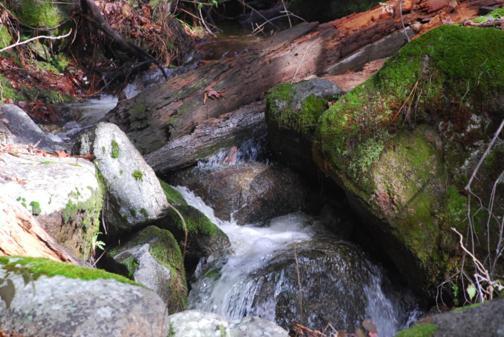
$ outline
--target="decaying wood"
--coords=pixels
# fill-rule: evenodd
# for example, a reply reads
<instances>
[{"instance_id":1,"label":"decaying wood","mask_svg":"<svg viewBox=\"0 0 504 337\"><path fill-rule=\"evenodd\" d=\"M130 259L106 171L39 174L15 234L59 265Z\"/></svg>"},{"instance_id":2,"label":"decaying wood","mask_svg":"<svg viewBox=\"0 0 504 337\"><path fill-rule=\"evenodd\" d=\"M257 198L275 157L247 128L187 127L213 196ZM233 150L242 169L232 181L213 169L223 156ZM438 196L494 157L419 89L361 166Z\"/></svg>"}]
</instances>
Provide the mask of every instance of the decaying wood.
<instances>
[{"instance_id":1,"label":"decaying wood","mask_svg":"<svg viewBox=\"0 0 504 337\"><path fill-rule=\"evenodd\" d=\"M284 82L295 82L312 75L323 75L333 66L359 49L414 24L416 32L422 33L448 22L461 22L478 14L479 7L503 3L504 0L462 0L457 3L449 0L425 0L409 1L391 0L365 12L352 15L324 24L305 23L278 34L244 54L231 58L208 63L195 70L171 79L153 90L141 94L129 101L124 101L108 115L108 119L127 131L130 138L143 153L150 153L160 148L170 140L189 134L206 119L224 114L262 98L265 92L277 83ZM211 89L223 94L220 99L204 102L205 92Z\"/></svg>"},{"instance_id":2,"label":"decaying wood","mask_svg":"<svg viewBox=\"0 0 504 337\"><path fill-rule=\"evenodd\" d=\"M193 165L199 160L208 156L214 153L216 149L238 145L242 142L249 139L259 139L266 136L266 125L264 116L265 106L264 102L260 101L249 104L235 111L215 118L211 118L200 124L196 128L192 133L172 140L159 149L145 156L146 162L159 174L166 175L173 171Z\"/></svg>"},{"instance_id":3,"label":"decaying wood","mask_svg":"<svg viewBox=\"0 0 504 337\"><path fill-rule=\"evenodd\" d=\"M21 256L42 257L64 262L71 262L76 264L79 262L69 254L50 236L30 213L16 202L10 200L4 197L0 196L0 255L9 256Z\"/></svg>"}]
</instances>

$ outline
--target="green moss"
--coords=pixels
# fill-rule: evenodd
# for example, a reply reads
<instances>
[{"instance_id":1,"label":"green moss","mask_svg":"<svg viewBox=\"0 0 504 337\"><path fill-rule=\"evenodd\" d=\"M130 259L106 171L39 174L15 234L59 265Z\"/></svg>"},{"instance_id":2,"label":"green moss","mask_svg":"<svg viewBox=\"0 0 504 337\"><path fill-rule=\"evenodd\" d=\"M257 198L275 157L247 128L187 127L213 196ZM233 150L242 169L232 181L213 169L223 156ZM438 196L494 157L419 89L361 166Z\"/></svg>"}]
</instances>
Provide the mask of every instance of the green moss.
<instances>
[{"instance_id":1,"label":"green moss","mask_svg":"<svg viewBox=\"0 0 504 337\"><path fill-rule=\"evenodd\" d=\"M140 210L140 214L145 218L148 218L149 216L149 215L146 209L145 208L141 208Z\"/></svg>"},{"instance_id":2,"label":"green moss","mask_svg":"<svg viewBox=\"0 0 504 337\"><path fill-rule=\"evenodd\" d=\"M41 210L40 203L37 201L33 201L30 203L31 209L31 211L33 215L38 216L40 213L41 215Z\"/></svg>"},{"instance_id":3,"label":"green moss","mask_svg":"<svg viewBox=\"0 0 504 337\"><path fill-rule=\"evenodd\" d=\"M180 192L179 192L174 188L163 180L159 179L159 181L166 197L168 202L169 203L174 206L185 205L187 205L187 203Z\"/></svg>"},{"instance_id":4,"label":"green moss","mask_svg":"<svg viewBox=\"0 0 504 337\"><path fill-rule=\"evenodd\" d=\"M504 18L504 8L499 8L495 10L484 16L482 16L472 19L473 22L478 23L483 23L489 21L489 20L498 19Z\"/></svg>"},{"instance_id":5,"label":"green moss","mask_svg":"<svg viewBox=\"0 0 504 337\"><path fill-rule=\"evenodd\" d=\"M68 102L72 100L72 97L64 94L57 90L46 89L44 88L32 87L30 88L26 87L21 89L21 93L26 99L30 101L41 100L45 101L48 104L58 104Z\"/></svg>"},{"instance_id":6,"label":"green moss","mask_svg":"<svg viewBox=\"0 0 504 337\"><path fill-rule=\"evenodd\" d=\"M134 170L132 174L132 177L137 181L142 181L143 179L143 173L139 170Z\"/></svg>"},{"instance_id":7,"label":"green moss","mask_svg":"<svg viewBox=\"0 0 504 337\"><path fill-rule=\"evenodd\" d=\"M135 237L124 245L111 251L113 256L125 250L142 244L149 243L151 255L162 265L169 269L171 274L169 286L170 291L169 312L173 313L183 310L187 304L187 287L182 254L176 240L170 232L154 226L149 226L144 229L135 235ZM138 262L131 256L130 256L120 262L126 266L131 278L138 266Z\"/></svg>"},{"instance_id":8,"label":"green moss","mask_svg":"<svg viewBox=\"0 0 504 337\"><path fill-rule=\"evenodd\" d=\"M461 195L458 191L456 187L452 185L448 187L446 195L446 205L445 207L447 219L446 220L448 224L452 227L463 228L467 220L467 198Z\"/></svg>"},{"instance_id":9,"label":"green moss","mask_svg":"<svg viewBox=\"0 0 504 337\"><path fill-rule=\"evenodd\" d=\"M11 83L7 78L0 74L0 101L4 101L9 100L16 101L20 99L21 98L17 91L12 87Z\"/></svg>"},{"instance_id":10,"label":"green moss","mask_svg":"<svg viewBox=\"0 0 504 337\"><path fill-rule=\"evenodd\" d=\"M23 24L35 28L54 28L60 25L64 19L64 14L52 0L20 0L20 3L16 11L16 13Z\"/></svg>"},{"instance_id":11,"label":"green moss","mask_svg":"<svg viewBox=\"0 0 504 337\"><path fill-rule=\"evenodd\" d=\"M313 95L308 96L301 103L296 103L295 97L296 91L292 84L284 83L276 86L270 90L267 96L267 109L266 117L269 125L273 124L276 128L293 130L299 133L307 135L312 133L316 128L319 118L328 105L326 100L320 97Z\"/></svg>"},{"instance_id":12,"label":"green moss","mask_svg":"<svg viewBox=\"0 0 504 337\"><path fill-rule=\"evenodd\" d=\"M455 313L462 313L467 311L473 309L477 308L481 306L481 303L477 303L473 304L460 307L458 307L452 310Z\"/></svg>"},{"instance_id":13,"label":"green moss","mask_svg":"<svg viewBox=\"0 0 504 337\"><path fill-rule=\"evenodd\" d=\"M428 323L424 323L422 324L417 324L410 328L401 331L395 336L398 337L432 337L438 329L438 326L434 324Z\"/></svg>"},{"instance_id":14,"label":"green moss","mask_svg":"<svg viewBox=\"0 0 504 337\"><path fill-rule=\"evenodd\" d=\"M87 268L74 265L67 263L56 262L44 258L22 257L0 257L0 264L4 270L8 272L17 273L22 275L30 280L35 280L42 276L52 277L57 276L61 276L72 279L78 279L88 281L102 279L112 279L124 283L138 285L138 284L128 279L116 274L109 273L99 269Z\"/></svg>"},{"instance_id":15,"label":"green moss","mask_svg":"<svg viewBox=\"0 0 504 337\"><path fill-rule=\"evenodd\" d=\"M92 252L92 244L93 238L98 234L100 223L100 216L103 205L105 186L103 179L99 173L97 173L97 179L99 183L98 190L91 190L91 196L88 200L80 201L80 194L78 190L71 193L68 197L68 201L62 213L64 223L67 224L72 222L79 224L83 232L83 245L80 249L83 259L87 259Z\"/></svg>"},{"instance_id":16,"label":"green moss","mask_svg":"<svg viewBox=\"0 0 504 337\"><path fill-rule=\"evenodd\" d=\"M12 41L12 38L6 26L2 24L0 24L0 49L4 48L10 45Z\"/></svg>"},{"instance_id":17,"label":"green moss","mask_svg":"<svg viewBox=\"0 0 504 337\"><path fill-rule=\"evenodd\" d=\"M111 143L111 156L114 160L115 159L119 158L120 151L118 143L114 140L112 140Z\"/></svg>"},{"instance_id":18,"label":"green moss","mask_svg":"<svg viewBox=\"0 0 504 337\"><path fill-rule=\"evenodd\" d=\"M195 208L191 206L185 205L178 205L177 208L183 217L186 223L189 234L197 235L212 236L216 235L220 231L217 226L213 223L201 212ZM182 222L180 218L176 213L176 212L171 209L168 211L170 222L169 227L182 231L184 230Z\"/></svg>"}]
</instances>

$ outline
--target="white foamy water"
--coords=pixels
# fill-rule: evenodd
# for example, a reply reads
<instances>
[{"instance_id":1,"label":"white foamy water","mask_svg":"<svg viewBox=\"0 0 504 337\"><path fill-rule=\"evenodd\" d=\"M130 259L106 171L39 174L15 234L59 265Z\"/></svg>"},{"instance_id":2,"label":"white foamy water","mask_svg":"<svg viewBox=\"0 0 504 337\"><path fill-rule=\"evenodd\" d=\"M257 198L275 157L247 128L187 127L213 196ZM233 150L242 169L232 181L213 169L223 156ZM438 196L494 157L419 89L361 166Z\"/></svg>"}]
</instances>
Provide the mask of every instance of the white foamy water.
<instances>
[{"instance_id":1,"label":"white foamy water","mask_svg":"<svg viewBox=\"0 0 504 337\"><path fill-rule=\"evenodd\" d=\"M264 267L277 252L285 248L292 243L310 240L321 230L316 223L314 218L302 213L294 213L272 219L268 227L238 226L234 221L224 221L216 217L212 208L205 204L203 200L185 187L178 186L177 190L182 194L188 204L200 210L226 233L230 240L233 252L227 259L223 266L219 268L207 270L206 275L199 275L197 280L192 286L192 290L189 296L189 304L190 308L217 313L234 320L241 319L246 315L252 313L273 321L275 320L275 299L273 298L261 307L253 307L253 301L260 286L249 276L256 271ZM381 274L376 267L376 275L372 275L372 280L370 284L362 286L368 302L366 314L377 326L380 337L392 337L401 325L399 309L395 308L392 302L386 297L381 288ZM275 293L281 293L284 282L281 276L276 284ZM208 276L212 272L215 276Z\"/></svg>"}]
</instances>

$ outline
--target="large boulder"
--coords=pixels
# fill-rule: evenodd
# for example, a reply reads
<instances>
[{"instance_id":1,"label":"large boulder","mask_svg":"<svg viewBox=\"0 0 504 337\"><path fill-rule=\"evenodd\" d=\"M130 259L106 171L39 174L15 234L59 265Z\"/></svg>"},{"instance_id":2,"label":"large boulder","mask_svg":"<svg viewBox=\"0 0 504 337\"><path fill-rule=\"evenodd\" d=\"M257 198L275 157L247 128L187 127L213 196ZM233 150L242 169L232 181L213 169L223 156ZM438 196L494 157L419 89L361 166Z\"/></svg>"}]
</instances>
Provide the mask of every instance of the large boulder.
<instances>
[{"instance_id":1,"label":"large boulder","mask_svg":"<svg viewBox=\"0 0 504 337\"><path fill-rule=\"evenodd\" d=\"M94 161L100 172L107 186L108 198L106 217L108 228L113 234L122 231L130 231L134 226L158 217L169 206L157 177L152 169L145 161L142 156L131 143L128 138L116 125L108 123L99 123L93 131L83 134L75 148L79 154L94 154Z\"/></svg>"},{"instance_id":2,"label":"large boulder","mask_svg":"<svg viewBox=\"0 0 504 337\"><path fill-rule=\"evenodd\" d=\"M423 320L419 323L408 329L399 332L395 337L462 337L485 336L491 336L500 337L504 336L504 320L502 320L504 313L504 299L499 299L483 304L477 304L466 307L458 308L450 312L434 315Z\"/></svg>"},{"instance_id":3,"label":"large boulder","mask_svg":"<svg viewBox=\"0 0 504 337\"><path fill-rule=\"evenodd\" d=\"M264 318L276 321L281 326L287 329L298 323L313 329L323 330L329 323L338 330L355 331L365 319L372 319L377 325L379 334L385 336L393 334L400 325L406 322L408 315L408 300L401 305L393 293L385 293L381 285L388 282L377 267L370 263L362 252L356 247L344 242L333 239L314 239L292 244L276 254L266 265L249 276L249 282L254 285L253 296L247 299L247 315L260 315Z\"/></svg>"},{"instance_id":4,"label":"large boulder","mask_svg":"<svg viewBox=\"0 0 504 337\"><path fill-rule=\"evenodd\" d=\"M29 258L10 258L0 257L0 331L7 335L21 335L25 337L64 337L73 336L118 337L135 336L164 337L168 336L167 311L164 302L153 292L125 278L99 270L79 267L67 264L54 262L45 259Z\"/></svg>"},{"instance_id":5,"label":"large boulder","mask_svg":"<svg viewBox=\"0 0 504 337\"><path fill-rule=\"evenodd\" d=\"M65 247L77 258L88 259L94 251L94 243L100 227L100 214L103 204L104 189L102 185L95 166L87 160L76 158L62 158L34 154L31 149L17 147L9 152L0 152L0 188L2 196L16 201L31 212L50 235Z\"/></svg>"},{"instance_id":6,"label":"large boulder","mask_svg":"<svg viewBox=\"0 0 504 337\"><path fill-rule=\"evenodd\" d=\"M127 269L128 276L137 282L156 292L166 303L170 313L181 311L185 308L187 300L187 287L184 264L182 254L179 245L173 236L169 231L160 229L154 226L150 226L135 234L123 245L110 251L110 255Z\"/></svg>"},{"instance_id":7,"label":"large boulder","mask_svg":"<svg viewBox=\"0 0 504 337\"><path fill-rule=\"evenodd\" d=\"M255 317L247 317L240 321L236 322L230 322L223 317L216 314L193 310L189 310L169 316L169 325L170 337L288 337L288 332L272 322Z\"/></svg>"},{"instance_id":8,"label":"large boulder","mask_svg":"<svg viewBox=\"0 0 504 337\"><path fill-rule=\"evenodd\" d=\"M501 51L504 46L504 32L498 30L452 26L443 26L426 34L407 45L373 77L341 98L320 116L312 155L320 168L345 190L354 208L365 221L376 242L391 259L413 287L420 291L434 290L440 281L458 265L458 237L453 234L451 226L466 234L468 204L464 189L504 115L504 60ZM500 158L504 150L503 142L498 140L480 167L472 186L472 191L486 205L493 200L489 198L495 183L495 195L488 230L497 234L498 225L495 220L504 214L503 184L498 184L498 177L504 168L504 163ZM480 213L472 222L477 236L485 237L487 216ZM474 249L487 256L482 245ZM490 235L490 245L494 244L493 240L499 235ZM503 267L501 262L494 271Z\"/></svg>"},{"instance_id":9,"label":"large boulder","mask_svg":"<svg viewBox=\"0 0 504 337\"><path fill-rule=\"evenodd\" d=\"M170 180L173 184L185 186L194 192L213 208L217 217L223 220L231 220L231 216L238 224L257 223L281 215L306 209L307 199L306 190L303 183L297 175L287 169L257 162L248 162L235 165L226 165L211 169L197 167L171 176Z\"/></svg>"},{"instance_id":10,"label":"large boulder","mask_svg":"<svg viewBox=\"0 0 504 337\"><path fill-rule=\"evenodd\" d=\"M329 106L329 101L336 99L342 94L342 90L330 81L316 78L292 84L287 83L278 85L272 88L268 93L266 101L266 119L268 127L268 139L274 154L279 161L298 170L313 173L316 169L312 159L311 150L314 139L314 135L320 116Z\"/></svg>"}]
</instances>

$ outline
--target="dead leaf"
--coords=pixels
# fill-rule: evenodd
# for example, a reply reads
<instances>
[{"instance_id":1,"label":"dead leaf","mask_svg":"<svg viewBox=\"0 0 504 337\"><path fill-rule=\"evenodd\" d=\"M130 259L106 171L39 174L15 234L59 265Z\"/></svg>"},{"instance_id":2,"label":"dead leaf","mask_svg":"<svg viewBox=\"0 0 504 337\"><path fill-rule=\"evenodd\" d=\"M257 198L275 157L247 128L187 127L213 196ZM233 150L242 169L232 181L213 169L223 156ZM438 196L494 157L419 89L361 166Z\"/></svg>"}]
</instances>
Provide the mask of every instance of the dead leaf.
<instances>
[{"instance_id":1,"label":"dead leaf","mask_svg":"<svg viewBox=\"0 0 504 337\"><path fill-rule=\"evenodd\" d=\"M203 102L205 105L207 101L209 99L215 100L213 99L219 99L223 97L224 97L224 95L222 91L217 91L210 87L211 88L206 89L204 93L204 97Z\"/></svg>"}]
</instances>

